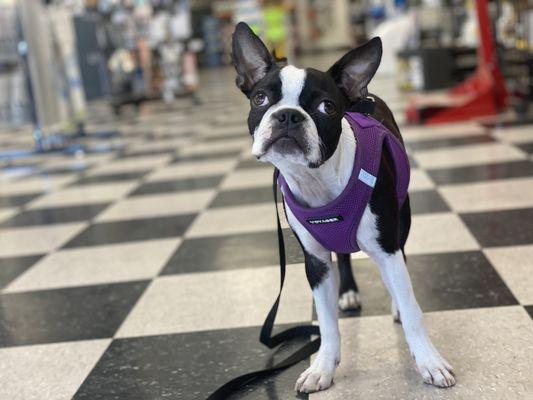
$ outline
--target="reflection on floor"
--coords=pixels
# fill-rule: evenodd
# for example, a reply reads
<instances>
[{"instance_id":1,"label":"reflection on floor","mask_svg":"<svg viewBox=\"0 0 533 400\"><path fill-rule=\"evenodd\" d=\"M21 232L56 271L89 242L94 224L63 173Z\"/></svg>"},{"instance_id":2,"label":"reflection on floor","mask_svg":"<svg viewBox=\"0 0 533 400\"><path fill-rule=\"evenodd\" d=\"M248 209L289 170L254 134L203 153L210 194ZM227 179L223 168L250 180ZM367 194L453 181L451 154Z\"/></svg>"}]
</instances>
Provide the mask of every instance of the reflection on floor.
<instances>
[{"instance_id":1,"label":"reflection on floor","mask_svg":"<svg viewBox=\"0 0 533 400\"><path fill-rule=\"evenodd\" d=\"M0 399L200 399L232 377L267 364L272 353L257 343L258 329L276 293L278 281L275 223L271 192L271 167L254 162L249 155L250 138L245 127L247 103L233 87L232 72L224 70L204 75L203 106L194 107L184 100L174 109L151 105L139 118L125 117L115 122L103 114L95 115L90 130L120 129L121 135L107 138L89 137L87 143L97 147L116 146L117 152L34 155L11 162L3 167L0 183ZM531 271L533 256L533 130L529 127L489 131L473 123L433 127L402 127L412 162L413 227L407 250L414 287L436 344L456 368L459 386L445 391L423 385L407 353L401 329L391 322L388 298L374 265L364 257L356 258L354 270L362 292L363 310L357 315L342 315L343 358L333 388L310 399L524 399L531 395L533 341L533 275ZM278 321L281 325L312 321L312 303L297 243L286 228L290 266ZM295 399L292 387L308 360L259 385L253 385L235 398ZM376 79L374 91L386 98L401 123L403 100L387 79ZM0 133L2 148L18 147L23 141L20 133ZM280 358L297 348L297 343L275 355Z\"/></svg>"}]
</instances>

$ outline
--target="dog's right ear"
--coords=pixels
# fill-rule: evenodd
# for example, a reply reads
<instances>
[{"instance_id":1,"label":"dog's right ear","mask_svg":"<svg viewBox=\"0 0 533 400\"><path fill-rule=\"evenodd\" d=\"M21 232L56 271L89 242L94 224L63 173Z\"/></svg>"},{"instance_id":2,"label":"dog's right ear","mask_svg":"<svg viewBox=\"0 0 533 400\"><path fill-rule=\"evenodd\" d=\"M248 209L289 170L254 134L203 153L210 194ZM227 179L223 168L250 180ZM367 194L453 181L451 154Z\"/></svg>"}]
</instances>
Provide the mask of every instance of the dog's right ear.
<instances>
[{"instance_id":1,"label":"dog's right ear","mask_svg":"<svg viewBox=\"0 0 533 400\"><path fill-rule=\"evenodd\" d=\"M254 85L265 76L274 64L275 61L260 38L256 36L247 24L243 22L238 22L232 38L232 60L237 73L236 84L247 96Z\"/></svg>"}]
</instances>

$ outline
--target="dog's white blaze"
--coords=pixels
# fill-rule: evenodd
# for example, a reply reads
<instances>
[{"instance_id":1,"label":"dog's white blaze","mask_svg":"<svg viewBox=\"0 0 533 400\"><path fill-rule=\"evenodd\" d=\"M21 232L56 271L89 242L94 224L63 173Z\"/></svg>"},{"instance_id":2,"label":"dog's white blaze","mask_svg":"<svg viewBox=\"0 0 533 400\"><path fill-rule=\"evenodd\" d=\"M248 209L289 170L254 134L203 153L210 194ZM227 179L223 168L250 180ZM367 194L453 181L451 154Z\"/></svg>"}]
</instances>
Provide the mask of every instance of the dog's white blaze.
<instances>
[{"instance_id":1,"label":"dog's white blaze","mask_svg":"<svg viewBox=\"0 0 533 400\"><path fill-rule=\"evenodd\" d=\"M299 104L299 98L305 84L306 76L306 71L290 65L284 67L280 70L281 90L282 97L277 103L272 105L264 115L256 130L255 128L252 149L252 154L264 161L268 161L276 165L276 162L291 162L302 165L307 165L309 161L317 163L321 158L320 147L321 142L315 125L311 117ZM302 154L286 155L280 158L277 154L273 154L269 152L265 155L264 147L266 142L270 137L272 133L272 114L283 109L290 109L297 110L305 116L305 120L303 122L309 145L311 150L308 155L307 161Z\"/></svg>"},{"instance_id":2,"label":"dog's white blaze","mask_svg":"<svg viewBox=\"0 0 533 400\"><path fill-rule=\"evenodd\" d=\"M304 86L306 77L306 71L295 67L291 65L288 65L281 69L280 75L282 94L282 98L279 103L281 105L286 105L299 106L299 98Z\"/></svg>"}]
</instances>

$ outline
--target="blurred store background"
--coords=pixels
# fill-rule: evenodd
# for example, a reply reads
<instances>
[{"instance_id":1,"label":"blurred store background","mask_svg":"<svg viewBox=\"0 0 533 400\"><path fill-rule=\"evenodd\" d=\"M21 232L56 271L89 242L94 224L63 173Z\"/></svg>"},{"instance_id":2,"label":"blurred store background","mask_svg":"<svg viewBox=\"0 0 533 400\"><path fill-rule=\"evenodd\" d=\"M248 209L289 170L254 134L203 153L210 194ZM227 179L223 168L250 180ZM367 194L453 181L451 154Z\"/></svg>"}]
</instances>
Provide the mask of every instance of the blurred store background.
<instances>
[{"instance_id":1,"label":"blurred store background","mask_svg":"<svg viewBox=\"0 0 533 400\"><path fill-rule=\"evenodd\" d=\"M118 116L127 105L133 105L139 111L146 102L161 101L170 104L177 98L189 96L195 101L201 101L196 93L201 84L198 71L224 67L230 63L230 41L235 22L247 21L278 56L295 60L301 55L338 51L360 44L368 38L379 34L384 42L384 56L379 73L394 76L394 83L406 93L441 90L437 96L416 96L408 110L408 121L413 122L444 122L505 113L492 121L530 121L532 93L532 4L526 0L492 1L445 0L409 1L318 0L144 1L73 1L1 0L0 5L0 126L17 127L31 123L36 144L45 148L57 145L50 137L57 134L78 135L84 133L84 125L93 104L102 103Z\"/></svg>"},{"instance_id":2,"label":"blurred store background","mask_svg":"<svg viewBox=\"0 0 533 400\"><path fill-rule=\"evenodd\" d=\"M19 400L40 399L202 399L232 377L261 368L297 349L298 343L273 353L257 342L258 331L279 287L278 248L272 192L272 168L252 158L246 120L250 104L235 86L235 74L230 62L231 36L236 23L245 20L276 54L298 65L326 69L347 50L380 35L384 46L383 62L369 89L387 102L399 124L412 163L410 194L413 222L406 250L415 291L435 343L456 369L459 385L445 392L423 385L411 362L400 328L392 324L389 299L375 266L362 254L354 255L354 269L364 306L352 312L342 312L343 359L331 390L310 399L532 399L533 338L533 2L527 0L0 0L0 399ZM316 318L298 244L283 220L287 246L288 273L279 316L279 324L309 323ZM310 361L305 360L283 373L248 387L236 398L293 399L294 382Z\"/></svg>"}]
</instances>

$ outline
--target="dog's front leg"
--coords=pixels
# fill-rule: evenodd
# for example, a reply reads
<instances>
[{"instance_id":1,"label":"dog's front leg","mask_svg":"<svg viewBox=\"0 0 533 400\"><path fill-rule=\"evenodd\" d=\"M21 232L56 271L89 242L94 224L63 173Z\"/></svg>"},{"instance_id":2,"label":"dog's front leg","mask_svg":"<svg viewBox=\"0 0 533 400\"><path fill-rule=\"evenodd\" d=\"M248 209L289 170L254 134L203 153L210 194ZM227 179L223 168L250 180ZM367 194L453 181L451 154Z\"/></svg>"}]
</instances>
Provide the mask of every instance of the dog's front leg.
<instances>
[{"instance_id":1,"label":"dog's front leg","mask_svg":"<svg viewBox=\"0 0 533 400\"><path fill-rule=\"evenodd\" d=\"M301 225L292 214L287 206L287 217L290 224L299 239L304 251L306 275L313 292L313 297L318 319L321 337L321 344L317 355L309 368L302 373L296 382L295 389L300 392L309 393L327 389L332 384L336 367L340 361L340 336L338 326L338 280L331 262L331 253L321 246Z\"/></svg>"},{"instance_id":2,"label":"dog's front leg","mask_svg":"<svg viewBox=\"0 0 533 400\"><path fill-rule=\"evenodd\" d=\"M376 222L377 218L367 206L357 233L357 238L360 248L364 251L378 264L382 278L388 290L400 313L405 336L412 355L422 376L425 383L441 387L449 387L454 385L456 381L453 375L453 370L449 363L442 357L432 343L425 326L421 310L415 298L410 279L401 250L399 249L392 253L384 251L379 242L379 235Z\"/></svg>"}]
</instances>

